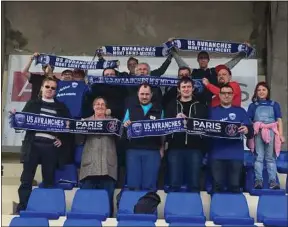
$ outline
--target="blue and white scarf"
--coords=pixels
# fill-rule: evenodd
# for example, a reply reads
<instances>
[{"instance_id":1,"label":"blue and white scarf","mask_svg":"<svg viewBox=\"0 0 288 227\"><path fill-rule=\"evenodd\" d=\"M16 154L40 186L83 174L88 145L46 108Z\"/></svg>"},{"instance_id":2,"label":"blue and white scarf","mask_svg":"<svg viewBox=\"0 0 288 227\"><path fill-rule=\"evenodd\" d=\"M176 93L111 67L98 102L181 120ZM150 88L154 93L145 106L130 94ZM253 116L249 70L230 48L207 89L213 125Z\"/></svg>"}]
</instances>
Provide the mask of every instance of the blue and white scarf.
<instances>
[{"instance_id":1,"label":"blue and white scarf","mask_svg":"<svg viewBox=\"0 0 288 227\"><path fill-rule=\"evenodd\" d=\"M190 51L197 52L204 51L218 53L230 54L234 54L242 52L245 52L247 57L252 57L255 53L255 49L252 47L250 47L244 43L239 43L220 41L207 40L185 39L175 39L171 42L169 41L164 43L163 45L165 49L170 49L175 46L177 48L184 51Z\"/></svg>"},{"instance_id":2,"label":"blue and white scarf","mask_svg":"<svg viewBox=\"0 0 288 227\"><path fill-rule=\"evenodd\" d=\"M118 68L119 64L119 60L101 61L93 61L73 60L58 56L49 55L43 54L41 54L35 58L35 65L39 64L46 65L48 64L53 67L67 68L87 70L99 69L112 68Z\"/></svg>"},{"instance_id":3,"label":"blue and white scarf","mask_svg":"<svg viewBox=\"0 0 288 227\"><path fill-rule=\"evenodd\" d=\"M65 118L44 116L43 115L21 112L17 112L14 114L10 115L10 126L17 130L28 130L61 133L68 133L89 134L114 135L121 136L122 130L122 123L118 119L96 120L77 120Z\"/></svg>"},{"instance_id":4,"label":"blue and white scarf","mask_svg":"<svg viewBox=\"0 0 288 227\"><path fill-rule=\"evenodd\" d=\"M130 126L128 126L127 130L127 134L128 138L137 138L153 136L163 136L179 132L185 132L191 135L199 135L208 137L212 137L230 139L242 139L242 135L238 131L238 129L241 125L241 123L233 122L226 122L210 120L191 118L186 119L180 118L170 118L172 119L149 120L132 122Z\"/></svg>"}]
</instances>

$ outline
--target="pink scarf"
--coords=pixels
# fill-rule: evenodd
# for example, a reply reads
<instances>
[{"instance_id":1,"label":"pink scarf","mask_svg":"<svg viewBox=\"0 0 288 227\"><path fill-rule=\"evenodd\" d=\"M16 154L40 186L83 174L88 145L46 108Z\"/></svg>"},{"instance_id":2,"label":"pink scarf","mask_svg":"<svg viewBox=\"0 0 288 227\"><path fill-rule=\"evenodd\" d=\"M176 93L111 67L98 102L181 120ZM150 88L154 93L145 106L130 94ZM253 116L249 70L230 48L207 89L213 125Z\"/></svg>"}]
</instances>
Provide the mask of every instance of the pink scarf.
<instances>
[{"instance_id":1,"label":"pink scarf","mask_svg":"<svg viewBox=\"0 0 288 227\"><path fill-rule=\"evenodd\" d=\"M281 149L281 140L278 129L278 123L276 122L268 124L265 124L261 122L256 122L253 124L254 132L254 136L258 134L261 128L261 136L264 143L269 144L271 140L270 133L270 129L274 132L275 136L274 141L274 150L276 154L277 158L279 156ZM254 138L247 140L247 145L249 149L253 152L254 152L255 148L255 142Z\"/></svg>"}]
</instances>

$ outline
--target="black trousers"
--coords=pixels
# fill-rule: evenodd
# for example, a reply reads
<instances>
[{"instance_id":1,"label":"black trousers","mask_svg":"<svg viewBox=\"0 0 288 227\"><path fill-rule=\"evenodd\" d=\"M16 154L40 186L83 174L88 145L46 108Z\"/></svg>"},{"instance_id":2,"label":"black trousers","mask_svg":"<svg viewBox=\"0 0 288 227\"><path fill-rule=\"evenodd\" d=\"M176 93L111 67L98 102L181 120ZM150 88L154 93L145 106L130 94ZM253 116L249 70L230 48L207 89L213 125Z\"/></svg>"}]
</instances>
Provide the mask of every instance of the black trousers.
<instances>
[{"instance_id":1,"label":"black trousers","mask_svg":"<svg viewBox=\"0 0 288 227\"><path fill-rule=\"evenodd\" d=\"M17 208L17 212L21 211L26 209L29 198L32 191L32 185L35 175L37 169L38 163L41 163L42 171L42 175L43 183L45 188L52 188L54 185L54 177L57 166L58 160L57 149L54 145L54 140L49 139L41 137L35 137L35 141L33 142L31 151L29 157L27 161L23 163L23 169L20 180L21 182L20 186L18 190L19 200L19 204Z\"/></svg>"}]
</instances>

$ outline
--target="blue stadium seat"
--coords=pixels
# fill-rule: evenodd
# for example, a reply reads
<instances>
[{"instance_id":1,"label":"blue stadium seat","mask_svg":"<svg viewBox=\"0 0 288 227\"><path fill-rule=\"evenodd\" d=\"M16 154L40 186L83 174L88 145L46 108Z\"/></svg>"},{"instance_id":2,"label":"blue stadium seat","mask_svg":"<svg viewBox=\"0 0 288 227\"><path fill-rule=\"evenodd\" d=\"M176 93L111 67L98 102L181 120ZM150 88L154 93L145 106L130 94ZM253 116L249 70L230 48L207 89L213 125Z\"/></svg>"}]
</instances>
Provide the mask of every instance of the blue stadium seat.
<instances>
[{"instance_id":1,"label":"blue stadium seat","mask_svg":"<svg viewBox=\"0 0 288 227\"><path fill-rule=\"evenodd\" d=\"M155 223L152 221L138 221L140 220L135 221L129 220L131 221L127 220L122 220L124 221L118 221L118 222L117 226L120 227L138 227L136 226L143 227L155 227Z\"/></svg>"},{"instance_id":2,"label":"blue stadium seat","mask_svg":"<svg viewBox=\"0 0 288 227\"><path fill-rule=\"evenodd\" d=\"M77 147L76 145L74 156L74 162L77 168L80 168L81 164L82 156L84 145L78 145Z\"/></svg>"},{"instance_id":3,"label":"blue stadium seat","mask_svg":"<svg viewBox=\"0 0 288 227\"><path fill-rule=\"evenodd\" d=\"M282 151L276 161L277 167L277 171L280 173L288 174L288 151Z\"/></svg>"},{"instance_id":4,"label":"blue stadium seat","mask_svg":"<svg viewBox=\"0 0 288 227\"><path fill-rule=\"evenodd\" d=\"M287 227L288 225L288 196L286 195L261 195L259 199L257 209L257 221L260 222L264 223L264 226L283 226Z\"/></svg>"},{"instance_id":5,"label":"blue stadium seat","mask_svg":"<svg viewBox=\"0 0 288 227\"><path fill-rule=\"evenodd\" d=\"M49 222L47 218L30 218L24 217L26 218L20 217L14 217L11 221L9 227L33 227L31 226L40 227L49 227Z\"/></svg>"},{"instance_id":6,"label":"blue stadium seat","mask_svg":"<svg viewBox=\"0 0 288 227\"><path fill-rule=\"evenodd\" d=\"M172 227L187 227L185 226L190 227L194 227L192 226L199 227L204 227L206 226L204 222L204 224L192 223L186 222L188 223L180 222L175 222L171 223L167 226Z\"/></svg>"},{"instance_id":7,"label":"blue stadium seat","mask_svg":"<svg viewBox=\"0 0 288 227\"><path fill-rule=\"evenodd\" d=\"M96 219L101 221L105 221L110 215L110 206L108 194L106 190L86 189L80 189L76 191L73 201L71 209L71 211L67 213L67 218L70 219Z\"/></svg>"},{"instance_id":8,"label":"blue stadium seat","mask_svg":"<svg viewBox=\"0 0 288 227\"><path fill-rule=\"evenodd\" d=\"M267 169L265 168L263 168L263 189L254 189L255 176L254 169L250 168L252 169L247 169L246 174L245 191L249 192L252 195L258 196L263 195L272 195L270 194L277 195L283 195L285 194L285 190L281 189L273 190L274 189L269 189L268 174ZM276 177L276 180L279 185L279 180L277 175Z\"/></svg>"},{"instance_id":9,"label":"blue stadium seat","mask_svg":"<svg viewBox=\"0 0 288 227\"><path fill-rule=\"evenodd\" d=\"M102 225L101 221L100 221L96 219L66 219L64 223L63 227L81 227L79 226L83 227L85 226L94 227L102 227Z\"/></svg>"},{"instance_id":10,"label":"blue stadium seat","mask_svg":"<svg viewBox=\"0 0 288 227\"><path fill-rule=\"evenodd\" d=\"M288 193L288 175L287 173L286 182L286 193Z\"/></svg>"},{"instance_id":11,"label":"blue stadium seat","mask_svg":"<svg viewBox=\"0 0 288 227\"><path fill-rule=\"evenodd\" d=\"M55 188L61 188L65 190L71 190L78 185L78 175L76 166L72 164L68 164L70 165L66 165L61 169L57 169L55 173ZM44 186L42 181L39 185L39 188L43 188Z\"/></svg>"},{"instance_id":12,"label":"blue stadium seat","mask_svg":"<svg viewBox=\"0 0 288 227\"><path fill-rule=\"evenodd\" d=\"M247 168L254 168L255 157L253 153L249 150L250 151L244 151L244 167Z\"/></svg>"},{"instance_id":13,"label":"blue stadium seat","mask_svg":"<svg viewBox=\"0 0 288 227\"><path fill-rule=\"evenodd\" d=\"M205 224L206 220L206 218L204 215L202 201L200 195L201 194L195 193L172 192L167 194L165 206L164 211L164 215L166 222L171 224L171 223L175 222L182 223L190 223Z\"/></svg>"},{"instance_id":14,"label":"blue stadium seat","mask_svg":"<svg viewBox=\"0 0 288 227\"><path fill-rule=\"evenodd\" d=\"M210 211L210 219L215 223L213 224L222 225L253 225L254 223L254 219L250 217L248 205L245 197L242 193L236 194L217 194L217 193L212 196L211 200Z\"/></svg>"},{"instance_id":15,"label":"blue stadium seat","mask_svg":"<svg viewBox=\"0 0 288 227\"><path fill-rule=\"evenodd\" d=\"M131 220L136 221L150 221L155 222L157 219L157 213L153 214L134 214L134 207L137 203L139 199L147 193L147 191L134 191L124 190L122 193L121 199L120 199L117 217L118 222L119 221L125 221Z\"/></svg>"},{"instance_id":16,"label":"blue stadium seat","mask_svg":"<svg viewBox=\"0 0 288 227\"><path fill-rule=\"evenodd\" d=\"M65 194L63 190L64 189L51 189L35 188L32 192L29 199L27 207L25 211L20 211L20 217L42 217L50 219L57 219L61 216L65 216L66 210Z\"/></svg>"}]
</instances>

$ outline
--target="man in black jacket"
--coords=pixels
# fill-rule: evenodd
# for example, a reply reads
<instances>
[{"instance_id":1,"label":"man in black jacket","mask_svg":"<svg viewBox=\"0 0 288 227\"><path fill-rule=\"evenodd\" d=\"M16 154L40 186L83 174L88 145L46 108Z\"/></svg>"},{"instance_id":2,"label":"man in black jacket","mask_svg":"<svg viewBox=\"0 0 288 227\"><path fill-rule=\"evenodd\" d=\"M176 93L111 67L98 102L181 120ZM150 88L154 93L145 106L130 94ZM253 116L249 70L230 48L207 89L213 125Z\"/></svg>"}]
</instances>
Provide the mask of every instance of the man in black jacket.
<instances>
[{"instance_id":1,"label":"man in black jacket","mask_svg":"<svg viewBox=\"0 0 288 227\"><path fill-rule=\"evenodd\" d=\"M206 148L205 145L205 139L198 135L189 135L184 132L178 132L166 137L169 145L168 154L169 183L171 190L176 191L180 190L182 183L186 182L189 191L200 192L200 173L202 164L203 154ZM180 97L171 101L165 112L165 118L173 118L177 117L182 118L196 118L207 119L209 115L207 106L197 101L193 96L193 89L194 82L188 77L183 77L178 83L178 90L180 94Z\"/></svg>"}]
</instances>

